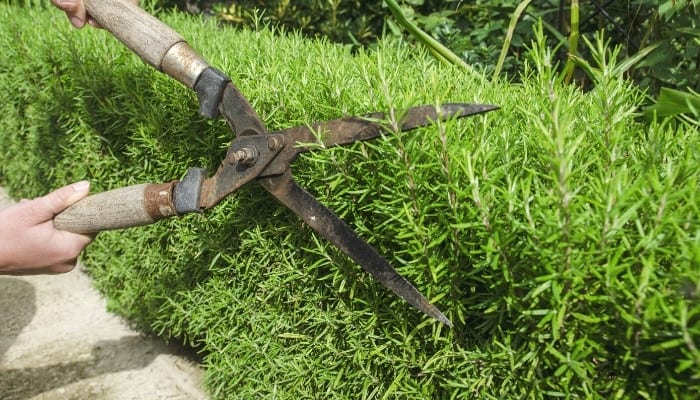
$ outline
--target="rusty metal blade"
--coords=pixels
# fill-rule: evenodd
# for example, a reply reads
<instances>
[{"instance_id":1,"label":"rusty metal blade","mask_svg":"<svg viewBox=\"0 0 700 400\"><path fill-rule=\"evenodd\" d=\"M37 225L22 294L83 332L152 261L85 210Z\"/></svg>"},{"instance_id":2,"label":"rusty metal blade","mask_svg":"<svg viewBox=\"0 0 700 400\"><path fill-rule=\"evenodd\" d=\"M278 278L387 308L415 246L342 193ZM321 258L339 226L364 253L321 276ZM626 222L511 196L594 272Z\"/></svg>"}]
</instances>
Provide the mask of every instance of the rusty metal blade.
<instances>
[{"instance_id":1,"label":"rusty metal blade","mask_svg":"<svg viewBox=\"0 0 700 400\"><path fill-rule=\"evenodd\" d=\"M377 137L383 133L394 131L406 131L421 127L427 126L439 120L445 121L484 113L498 109L498 106L482 104L452 103L438 106L431 105L418 106L402 111L394 111L387 113L378 112L360 116L350 117L316 123L309 126L299 126L274 132L284 134L288 144L296 144L296 153L312 150L319 145L326 147L348 144L356 141L369 139ZM310 144L308 147L303 144Z\"/></svg>"},{"instance_id":2,"label":"rusty metal blade","mask_svg":"<svg viewBox=\"0 0 700 400\"><path fill-rule=\"evenodd\" d=\"M413 285L396 271L375 249L362 239L343 221L332 211L326 207L310 194L294 182L289 171L284 174L272 177L262 178L257 181L281 202L304 220L309 226L336 246L376 279L383 284L393 292L424 313L452 328L452 322L425 298Z\"/></svg>"},{"instance_id":3,"label":"rusty metal blade","mask_svg":"<svg viewBox=\"0 0 700 400\"><path fill-rule=\"evenodd\" d=\"M227 121L235 136L240 136L261 135L267 133L266 129L262 121L250 104L247 99L233 83L229 82L225 87L218 107L221 114Z\"/></svg>"}]
</instances>

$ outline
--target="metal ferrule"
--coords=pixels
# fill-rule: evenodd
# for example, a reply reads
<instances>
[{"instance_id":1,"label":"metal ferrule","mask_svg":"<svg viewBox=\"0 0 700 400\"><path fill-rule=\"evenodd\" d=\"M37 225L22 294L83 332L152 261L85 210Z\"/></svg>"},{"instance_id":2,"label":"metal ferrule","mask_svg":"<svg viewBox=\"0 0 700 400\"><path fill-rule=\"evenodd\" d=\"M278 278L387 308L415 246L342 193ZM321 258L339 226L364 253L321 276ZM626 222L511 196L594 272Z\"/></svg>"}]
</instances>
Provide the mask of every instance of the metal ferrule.
<instances>
[{"instance_id":1,"label":"metal ferrule","mask_svg":"<svg viewBox=\"0 0 700 400\"><path fill-rule=\"evenodd\" d=\"M160 184L151 184L146 187L144 194L144 202L146 210L151 217L155 220L177 215L173 200L173 188L178 181L172 181L172 182Z\"/></svg>"},{"instance_id":2,"label":"metal ferrule","mask_svg":"<svg viewBox=\"0 0 700 400\"><path fill-rule=\"evenodd\" d=\"M182 83L189 88L193 89L196 82L202 72L210 65L184 41L175 44L166 53L161 62L161 70L165 73Z\"/></svg>"}]
</instances>

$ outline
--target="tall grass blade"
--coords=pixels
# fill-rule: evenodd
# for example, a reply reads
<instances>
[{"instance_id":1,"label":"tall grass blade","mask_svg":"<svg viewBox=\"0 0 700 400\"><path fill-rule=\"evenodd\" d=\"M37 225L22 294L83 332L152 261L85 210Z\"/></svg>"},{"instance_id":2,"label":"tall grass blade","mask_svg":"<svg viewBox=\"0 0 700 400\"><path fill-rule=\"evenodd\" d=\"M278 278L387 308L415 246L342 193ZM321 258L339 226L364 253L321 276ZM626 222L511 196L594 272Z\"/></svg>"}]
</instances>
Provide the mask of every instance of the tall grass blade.
<instances>
[{"instance_id":1,"label":"tall grass blade","mask_svg":"<svg viewBox=\"0 0 700 400\"><path fill-rule=\"evenodd\" d=\"M428 49L433 56L443 63L448 64L455 65L474 73L472 68L457 55L445 46L421 29L407 18L401 9L398 3L394 0L385 0L388 7L399 24L409 31L409 33L413 36Z\"/></svg>"},{"instance_id":2,"label":"tall grass blade","mask_svg":"<svg viewBox=\"0 0 700 400\"><path fill-rule=\"evenodd\" d=\"M569 54L577 54L579 34L579 4L578 0L571 0L571 22L570 27L571 31L569 35ZM569 57L565 66L565 76L563 81L565 84L569 84L574 75L575 65L574 61Z\"/></svg>"},{"instance_id":3,"label":"tall grass blade","mask_svg":"<svg viewBox=\"0 0 700 400\"><path fill-rule=\"evenodd\" d=\"M502 49L493 75L493 80L497 79L500 74L511 43L514 32L520 18L520 17L524 11L531 2L531 0L523 0L517 7L510 21L506 37L504 41Z\"/></svg>"}]
</instances>

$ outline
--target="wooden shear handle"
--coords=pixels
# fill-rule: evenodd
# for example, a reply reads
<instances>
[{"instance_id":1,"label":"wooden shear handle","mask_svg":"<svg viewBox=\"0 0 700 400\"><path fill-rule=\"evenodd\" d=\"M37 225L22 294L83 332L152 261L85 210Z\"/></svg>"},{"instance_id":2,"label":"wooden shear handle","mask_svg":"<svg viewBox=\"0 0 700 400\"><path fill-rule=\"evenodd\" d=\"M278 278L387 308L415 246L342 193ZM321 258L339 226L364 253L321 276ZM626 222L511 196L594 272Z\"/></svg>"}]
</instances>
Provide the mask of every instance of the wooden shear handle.
<instances>
[{"instance_id":1,"label":"wooden shear handle","mask_svg":"<svg viewBox=\"0 0 700 400\"><path fill-rule=\"evenodd\" d=\"M207 62L193 50L189 46L179 34L166 25L131 2L123 0L84 0L85 7L89 15L147 63L156 69L166 73L192 90L199 75L209 66Z\"/></svg>"},{"instance_id":2,"label":"wooden shear handle","mask_svg":"<svg viewBox=\"0 0 700 400\"><path fill-rule=\"evenodd\" d=\"M57 215L54 219L54 226L59 229L76 233L96 233L101 231L119 229L150 224L164 218L177 215L173 202L173 190L176 182L161 184L140 184L107 191L88 196Z\"/></svg>"}]
</instances>

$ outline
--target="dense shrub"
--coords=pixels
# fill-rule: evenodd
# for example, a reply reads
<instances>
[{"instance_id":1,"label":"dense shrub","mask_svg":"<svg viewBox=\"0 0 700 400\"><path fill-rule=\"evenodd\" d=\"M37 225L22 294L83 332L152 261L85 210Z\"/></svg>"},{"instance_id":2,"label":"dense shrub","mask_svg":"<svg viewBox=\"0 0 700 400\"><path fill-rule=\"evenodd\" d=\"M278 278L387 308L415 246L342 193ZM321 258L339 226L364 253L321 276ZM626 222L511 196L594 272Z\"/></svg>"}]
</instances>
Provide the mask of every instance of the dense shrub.
<instances>
[{"instance_id":1,"label":"dense shrub","mask_svg":"<svg viewBox=\"0 0 700 400\"><path fill-rule=\"evenodd\" d=\"M597 398L694 398L700 392L700 229L699 210L700 134L690 122L674 119L642 124L635 119L643 96L616 72L615 59L600 53L595 89L586 93L561 83L543 39L534 44L520 85L490 82L438 64L427 55L400 44L381 42L375 50L351 55L346 47L263 31L235 30L177 14L161 15L215 66L229 73L272 129L376 110L447 101L489 102L502 106L498 112L344 148L315 153L297 162L297 179L354 227L455 321L455 329L446 329L406 306L252 184L210 212L130 230L100 234L84 256L89 273L113 310L150 332L191 344L203 353L208 387L217 398L539 398L555 396ZM194 96L171 79L150 69L103 31L73 30L59 13L1 6L0 69L0 182L17 197L37 195L62 184L87 177L96 191L142 182L163 182L182 175L189 165L214 166L223 155L230 134L222 122L201 120Z\"/></svg>"}]
</instances>

